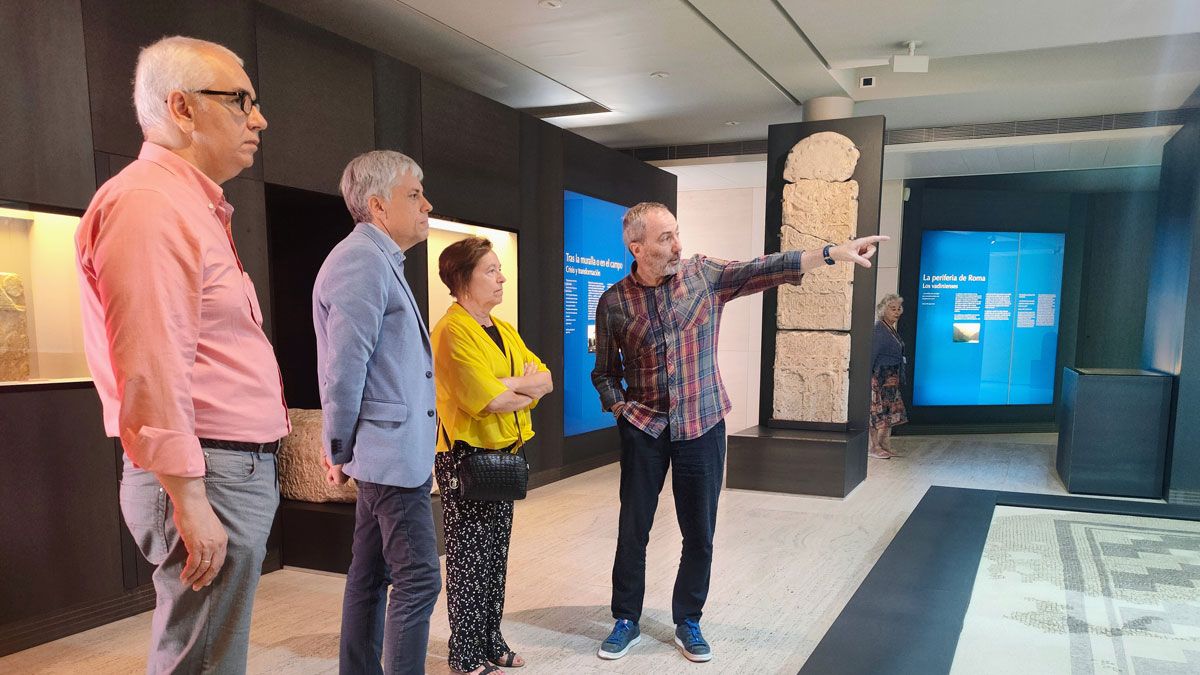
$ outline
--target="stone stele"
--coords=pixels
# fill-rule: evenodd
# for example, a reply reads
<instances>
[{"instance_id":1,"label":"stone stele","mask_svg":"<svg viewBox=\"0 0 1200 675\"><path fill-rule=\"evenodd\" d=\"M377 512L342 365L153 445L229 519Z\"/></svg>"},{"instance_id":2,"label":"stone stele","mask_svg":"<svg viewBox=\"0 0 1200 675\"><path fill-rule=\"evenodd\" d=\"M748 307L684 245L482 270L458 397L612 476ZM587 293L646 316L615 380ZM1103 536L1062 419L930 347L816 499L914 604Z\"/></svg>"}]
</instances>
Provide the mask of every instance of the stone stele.
<instances>
[{"instance_id":1,"label":"stone stele","mask_svg":"<svg viewBox=\"0 0 1200 675\"><path fill-rule=\"evenodd\" d=\"M27 320L27 311L22 280L19 274L0 272L0 381L24 381L30 378L29 343Z\"/></svg>"},{"instance_id":2,"label":"stone stele","mask_svg":"<svg viewBox=\"0 0 1200 675\"><path fill-rule=\"evenodd\" d=\"M804 180L784 186L782 210L782 226L822 239L830 243L841 243L853 238L857 230L859 184L855 181L833 183L816 180Z\"/></svg>"},{"instance_id":3,"label":"stone stele","mask_svg":"<svg viewBox=\"0 0 1200 675\"><path fill-rule=\"evenodd\" d=\"M831 266L823 266L805 275L801 284L797 286L784 285L779 287L777 299L777 328L782 329L834 330L848 331L851 327L851 311L853 296L853 279L855 266L843 263ZM815 237L798 233L785 226L783 233L782 250L820 250L826 242Z\"/></svg>"},{"instance_id":4,"label":"stone stele","mask_svg":"<svg viewBox=\"0 0 1200 675\"><path fill-rule=\"evenodd\" d=\"M848 373L850 342L850 334L819 331L778 331L776 342L776 358L774 372L774 419L810 422L843 423L847 421L847 406L849 382Z\"/></svg>"},{"instance_id":5,"label":"stone stele","mask_svg":"<svg viewBox=\"0 0 1200 675\"><path fill-rule=\"evenodd\" d=\"M281 494L283 498L309 502L355 502L357 493L356 485L353 479L341 486L333 486L326 482L322 459L324 452L322 445L323 422L321 410L289 409L288 414L293 429L284 439L278 453L278 471Z\"/></svg>"},{"instance_id":6,"label":"stone stele","mask_svg":"<svg viewBox=\"0 0 1200 675\"><path fill-rule=\"evenodd\" d=\"M786 181L794 183L804 179L812 179L836 182L847 181L853 175L860 153L850 138L835 132L819 132L801 140L794 145L787 158L783 176Z\"/></svg>"}]
</instances>

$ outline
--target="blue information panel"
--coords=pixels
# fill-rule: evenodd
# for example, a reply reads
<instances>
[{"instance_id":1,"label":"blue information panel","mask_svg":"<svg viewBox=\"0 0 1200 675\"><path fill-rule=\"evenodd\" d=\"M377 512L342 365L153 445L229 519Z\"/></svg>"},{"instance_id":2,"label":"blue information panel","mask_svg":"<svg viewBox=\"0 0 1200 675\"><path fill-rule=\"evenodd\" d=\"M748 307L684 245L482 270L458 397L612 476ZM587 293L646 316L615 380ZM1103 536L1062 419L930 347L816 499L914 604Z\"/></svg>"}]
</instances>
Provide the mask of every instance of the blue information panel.
<instances>
[{"instance_id":1,"label":"blue information panel","mask_svg":"<svg viewBox=\"0 0 1200 675\"><path fill-rule=\"evenodd\" d=\"M595 365L595 309L601 294L627 274L631 257L623 243L621 221L626 209L622 206L570 191L564 191L564 368L563 378L564 414L564 435L571 436L616 425L613 416L602 410L599 397L591 382L591 373Z\"/></svg>"},{"instance_id":2,"label":"blue information panel","mask_svg":"<svg viewBox=\"0 0 1200 675\"><path fill-rule=\"evenodd\" d=\"M1053 402L1059 323L1059 311L1065 235L1056 233L925 231L922 240L918 321L916 331L914 382L914 404L919 406L1048 404Z\"/></svg>"}]
</instances>

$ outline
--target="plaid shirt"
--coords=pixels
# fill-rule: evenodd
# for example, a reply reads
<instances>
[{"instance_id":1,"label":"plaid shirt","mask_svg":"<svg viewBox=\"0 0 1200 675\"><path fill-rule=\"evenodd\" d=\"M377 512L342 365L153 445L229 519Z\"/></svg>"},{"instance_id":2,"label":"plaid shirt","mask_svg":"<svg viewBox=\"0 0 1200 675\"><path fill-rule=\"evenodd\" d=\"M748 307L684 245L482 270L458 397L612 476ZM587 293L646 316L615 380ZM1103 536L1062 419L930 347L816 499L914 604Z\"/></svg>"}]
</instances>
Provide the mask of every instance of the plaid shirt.
<instances>
[{"instance_id":1,"label":"plaid shirt","mask_svg":"<svg viewBox=\"0 0 1200 675\"><path fill-rule=\"evenodd\" d=\"M596 308L596 365L591 377L606 412L619 402L627 402L620 414L634 425L657 439L669 425L672 441L698 438L723 419L732 407L720 377L716 357L721 312L726 302L784 284L801 283L801 250L767 255L748 262L733 262L697 256L683 262L678 272L655 287L644 286L632 273L604 292Z\"/></svg>"}]
</instances>

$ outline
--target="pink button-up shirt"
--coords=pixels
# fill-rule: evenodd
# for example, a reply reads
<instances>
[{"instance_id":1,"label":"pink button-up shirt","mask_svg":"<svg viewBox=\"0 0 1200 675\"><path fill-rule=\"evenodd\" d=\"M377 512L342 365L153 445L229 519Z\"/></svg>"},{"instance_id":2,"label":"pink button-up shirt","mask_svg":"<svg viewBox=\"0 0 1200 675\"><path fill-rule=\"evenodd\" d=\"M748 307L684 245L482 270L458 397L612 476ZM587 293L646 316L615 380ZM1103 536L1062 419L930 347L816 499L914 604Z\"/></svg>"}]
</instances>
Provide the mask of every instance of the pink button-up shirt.
<instances>
[{"instance_id":1,"label":"pink button-up shirt","mask_svg":"<svg viewBox=\"0 0 1200 675\"><path fill-rule=\"evenodd\" d=\"M269 443L287 434L289 427L279 371L271 346L261 328L262 318L252 282L238 260L230 229L233 208L224 200L221 188L187 161L163 147L146 142L137 160L99 188L76 232L77 263L81 279L85 351L102 404L107 434L120 438L127 454L137 467L169 475L199 477L206 473L198 438Z\"/></svg>"}]
</instances>

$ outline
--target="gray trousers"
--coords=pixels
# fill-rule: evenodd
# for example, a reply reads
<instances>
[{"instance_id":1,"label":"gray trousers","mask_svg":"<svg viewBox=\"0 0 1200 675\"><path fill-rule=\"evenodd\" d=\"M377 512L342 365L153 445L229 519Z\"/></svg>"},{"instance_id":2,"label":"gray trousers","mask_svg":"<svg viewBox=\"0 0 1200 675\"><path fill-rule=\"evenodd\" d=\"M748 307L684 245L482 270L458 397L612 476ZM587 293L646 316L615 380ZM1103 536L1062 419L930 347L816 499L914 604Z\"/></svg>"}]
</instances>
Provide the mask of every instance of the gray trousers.
<instances>
[{"instance_id":1,"label":"gray trousers","mask_svg":"<svg viewBox=\"0 0 1200 675\"><path fill-rule=\"evenodd\" d=\"M126 456L120 494L122 513L133 537L145 558L157 567L152 577L157 596L153 619L147 673L242 673L246 672L252 606L266 551L266 543L279 501L275 455L204 448L206 467L205 483L208 500L229 535L225 563L212 584L196 592L179 580L188 553L175 527L172 503L152 472L135 468Z\"/></svg>"}]
</instances>

